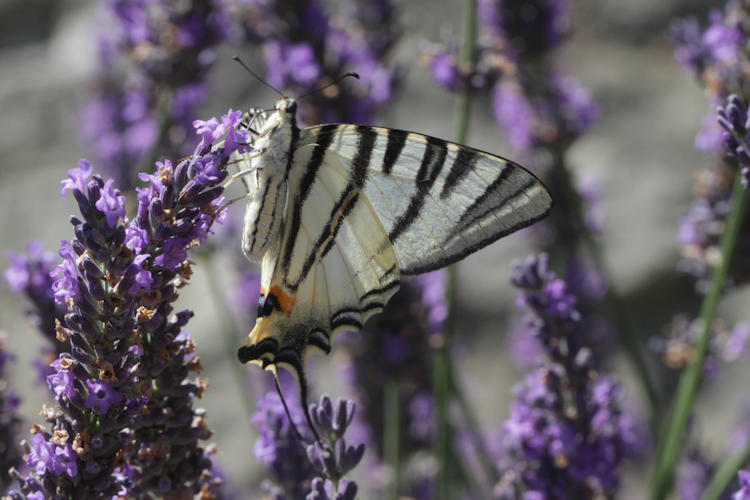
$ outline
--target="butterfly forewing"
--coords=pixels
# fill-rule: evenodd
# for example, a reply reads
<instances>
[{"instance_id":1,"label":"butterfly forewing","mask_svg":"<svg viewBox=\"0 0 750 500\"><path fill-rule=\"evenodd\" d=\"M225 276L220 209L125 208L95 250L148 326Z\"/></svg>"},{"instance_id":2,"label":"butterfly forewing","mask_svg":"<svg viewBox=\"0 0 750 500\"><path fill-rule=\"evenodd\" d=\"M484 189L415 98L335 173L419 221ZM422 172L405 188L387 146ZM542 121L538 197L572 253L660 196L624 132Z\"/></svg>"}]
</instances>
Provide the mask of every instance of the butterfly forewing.
<instances>
[{"instance_id":1,"label":"butterfly forewing","mask_svg":"<svg viewBox=\"0 0 750 500\"><path fill-rule=\"evenodd\" d=\"M510 233L535 222L546 215L551 205L551 200L545 188L532 174L513 162L475 149L420 134L391 129L350 125L308 127L302 133L300 143L326 142L328 148L353 164L365 153L369 160L362 189L383 224L394 247L401 272L405 274L415 274L440 268L452 263Z\"/></svg>"}]
</instances>

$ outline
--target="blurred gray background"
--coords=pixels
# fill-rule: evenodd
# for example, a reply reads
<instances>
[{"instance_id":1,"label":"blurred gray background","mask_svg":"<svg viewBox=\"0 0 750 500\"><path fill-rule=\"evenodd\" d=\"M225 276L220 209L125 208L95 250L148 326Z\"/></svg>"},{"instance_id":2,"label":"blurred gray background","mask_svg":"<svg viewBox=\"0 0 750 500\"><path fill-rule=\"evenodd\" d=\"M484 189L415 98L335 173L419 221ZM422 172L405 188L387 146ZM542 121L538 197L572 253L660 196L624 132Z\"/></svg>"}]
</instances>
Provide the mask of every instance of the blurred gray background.
<instances>
[{"instance_id":1,"label":"blurred gray background","mask_svg":"<svg viewBox=\"0 0 750 500\"><path fill-rule=\"evenodd\" d=\"M679 71L664 31L671 17L694 12L704 17L709 7L723 4L709 1L589 0L574 3L574 36L560 54L568 71L592 91L602 113L596 124L569 152L577 177L597 181L606 213L603 244L619 293L642 296L644 289L662 290L661 276L675 268L679 249L676 238L680 215L690 206L694 171L711 159L693 149L693 139L708 106L698 85ZM67 216L77 211L73 200L60 198L60 180L88 153L77 137L76 112L87 97L86 81L94 71L92 22L99 2L87 0L0 0L0 256L9 251L23 252L27 240L42 240L50 251L56 251L59 240L73 237ZM462 348L461 376L485 426L497 426L506 416L511 387L522 375L509 361L502 342L505 311L512 308L515 297L508 282L512 260L527 255L524 237L512 237L475 254L460 265L461 326L474 332ZM196 315L187 328L195 339L211 386L200 404L206 407L222 462L231 479L247 489L259 478L252 451L255 436L244 412L224 349L216 337L216 308L207 295L206 270L196 265L192 285L184 289L177 307L195 309ZM427 68L409 65L402 93L382 116L381 124L447 138L453 136L453 96L433 86ZM11 382L24 397L20 410L28 427L39 420L38 411L46 399L45 389L33 386L36 375L30 364L43 341L23 317L23 302L3 287L0 293L0 328L8 332L10 350L17 355ZM401 4L405 34L397 49L396 60L405 66L417 61L420 40L438 40L442 29L460 30L461 1L404 0ZM700 398L700 413L711 420L700 428L709 449L722 452L727 428L744 399L748 367L736 363ZM234 109L273 102L274 95L256 84L230 60L236 50L224 46L211 79L216 94L203 109L204 118ZM647 305L627 301L640 336L656 335L689 291L680 296L658 293ZM508 151L483 101L475 102L468 144L496 152ZM336 396L348 393L336 379L333 356L314 360L317 390ZM748 293L733 293L721 306L726 321L748 320ZM642 397L625 363L617 362L614 368L635 400ZM641 484L631 479L622 490L622 498L639 498ZM260 59L247 61L255 68L263 67ZM250 367L250 376L262 377L260 370Z\"/></svg>"}]
</instances>

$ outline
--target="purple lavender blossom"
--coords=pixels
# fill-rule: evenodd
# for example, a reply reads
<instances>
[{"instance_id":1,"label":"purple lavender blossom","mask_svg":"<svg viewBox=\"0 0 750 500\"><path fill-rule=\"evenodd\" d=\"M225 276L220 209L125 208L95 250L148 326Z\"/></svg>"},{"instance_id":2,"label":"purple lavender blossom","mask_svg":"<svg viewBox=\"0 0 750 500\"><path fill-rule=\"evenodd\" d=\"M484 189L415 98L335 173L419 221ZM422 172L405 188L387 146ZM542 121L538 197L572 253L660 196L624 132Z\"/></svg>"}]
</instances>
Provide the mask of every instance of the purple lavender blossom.
<instances>
[{"instance_id":1,"label":"purple lavender blossom","mask_svg":"<svg viewBox=\"0 0 750 500\"><path fill-rule=\"evenodd\" d=\"M188 375L201 369L195 345L183 328L193 312L172 310L180 287L186 285L190 272L190 261L173 262L178 251L169 250L170 261L160 265L156 262L168 249L164 242L178 240L187 248L206 239L212 223L220 217L225 166L233 150L245 149L246 133L235 130L240 116L230 111L222 120L197 123L204 135L193 155L173 166L168 162L160 163L157 175L147 177L150 186L140 191L137 214L125 227L121 197L111 182L91 173L90 165L84 161L63 182L64 191L73 191L82 217L71 217L76 239L60 243L63 260L52 287L56 299L69 309L57 331L58 338L70 340L70 354L60 355L48 380L60 407L44 410L50 430L37 425L31 443L25 444L30 471L26 477L14 473L24 495L59 495L81 497L124 495L140 496L147 492L172 492L178 496L191 496L216 486L210 475L211 461L199 442L212 435L205 423L205 411L193 408L193 400L202 394L207 384ZM232 137L216 147L212 142Z\"/></svg>"},{"instance_id":2,"label":"purple lavender blossom","mask_svg":"<svg viewBox=\"0 0 750 500\"><path fill-rule=\"evenodd\" d=\"M623 408L623 390L612 378L598 371L592 352L584 343L579 333L581 316L576 308L577 298L568 292L568 286L548 269L546 256L532 256L517 267L511 282L522 291L517 304L528 309L527 323L543 347L545 358L540 366L529 373L524 383L516 387L509 418L504 424L504 438L500 472L501 480L495 490L501 498L511 497L521 491L545 498L568 498L595 494L609 497L616 489L619 482L617 468L625 455L636 451L641 444L635 421Z\"/></svg>"},{"instance_id":3,"label":"purple lavender blossom","mask_svg":"<svg viewBox=\"0 0 750 500\"><path fill-rule=\"evenodd\" d=\"M310 493L306 496L306 500L355 500L358 489L356 483L343 479L335 485L330 481L317 477L313 479Z\"/></svg>"},{"instance_id":4,"label":"purple lavender blossom","mask_svg":"<svg viewBox=\"0 0 750 500\"><path fill-rule=\"evenodd\" d=\"M738 473L738 478L740 486L739 490L738 490L732 494L732 500L750 500L750 472L741 469Z\"/></svg>"},{"instance_id":5,"label":"purple lavender blossom","mask_svg":"<svg viewBox=\"0 0 750 500\"><path fill-rule=\"evenodd\" d=\"M338 121L361 123L372 122L375 111L392 98L398 78L388 61L390 50L400 34L396 25L394 8L389 0L358 0L340 5L336 4L335 15L329 15L324 2L295 0L288 2L273 0L261 2L248 0L241 2L237 16L243 20L246 37L253 42L262 42L269 83L294 95L300 95L333 82L349 71L358 73L361 80L357 82L345 80L312 94L300 103L299 117L303 123L316 123Z\"/></svg>"},{"instance_id":6,"label":"purple lavender blossom","mask_svg":"<svg viewBox=\"0 0 750 500\"><path fill-rule=\"evenodd\" d=\"M106 414L110 407L120 402L123 398L122 394L118 393L113 387L111 383L93 380L85 380L89 391L89 395L85 403L85 407L95 409L98 414Z\"/></svg>"},{"instance_id":7,"label":"purple lavender blossom","mask_svg":"<svg viewBox=\"0 0 750 500\"><path fill-rule=\"evenodd\" d=\"M54 371L46 379L53 396L58 400L64 395L68 398L72 398L75 393L75 377L72 369L75 363L70 356L61 354L59 359L54 361L49 365Z\"/></svg>"},{"instance_id":8,"label":"purple lavender blossom","mask_svg":"<svg viewBox=\"0 0 750 500\"><path fill-rule=\"evenodd\" d=\"M354 417L355 407L353 402L339 398L334 405L328 396L322 396L319 403L311 403L309 411L317 434L322 439L313 441L313 434L298 404L290 405L290 414L296 428L302 433L302 439L308 443L305 449L290 423L278 394L270 392L259 398L257 411L251 420L259 429L260 435L255 445L256 459L267 468L272 476L264 481L262 488L268 498L303 498L306 493L308 498L335 499L350 499L356 493L357 485L343 478L361 461L366 445L348 446L344 436ZM317 473L323 477L315 477Z\"/></svg>"},{"instance_id":9,"label":"purple lavender blossom","mask_svg":"<svg viewBox=\"0 0 750 500\"><path fill-rule=\"evenodd\" d=\"M706 457L702 450L696 447L691 447L683 454L677 467L675 489L678 495L681 500L699 500L708 485L716 470L716 465Z\"/></svg>"}]
</instances>

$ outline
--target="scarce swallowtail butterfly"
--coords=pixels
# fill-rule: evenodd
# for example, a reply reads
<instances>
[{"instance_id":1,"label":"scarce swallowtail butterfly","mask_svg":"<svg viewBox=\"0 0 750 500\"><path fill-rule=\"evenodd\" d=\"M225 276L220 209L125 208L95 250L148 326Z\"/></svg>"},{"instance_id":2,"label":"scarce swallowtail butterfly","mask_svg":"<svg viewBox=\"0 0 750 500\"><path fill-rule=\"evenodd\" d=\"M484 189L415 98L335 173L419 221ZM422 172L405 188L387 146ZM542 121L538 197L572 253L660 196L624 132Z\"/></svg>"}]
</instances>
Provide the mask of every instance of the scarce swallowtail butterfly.
<instances>
[{"instance_id":1,"label":"scarce swallowtail butterfly","mask_svg":"<svg viewBox=\"0 0 750 500\"><path fill-rule=\"evenodd\" d=\"M295 118L296 102L287 97L279 99L272 110L251 109L240 122L251 138L252 152L236 156L249 198L244 219L242 250L250 260L261 264L261 288L256 325L237 352L241 363L254 362L274 372L281 365L297 377L304 409L307 413L305 365L311 351L329 352L336 332L360 329L369 317L381 311L399 287L401 276L422 273L447 266L502 237L542 219L551 208L551 197L542 183L523 167L504 158L437 138L402 130L346 124L327 124L298 129Z\"/></svg>"}]
</instances>

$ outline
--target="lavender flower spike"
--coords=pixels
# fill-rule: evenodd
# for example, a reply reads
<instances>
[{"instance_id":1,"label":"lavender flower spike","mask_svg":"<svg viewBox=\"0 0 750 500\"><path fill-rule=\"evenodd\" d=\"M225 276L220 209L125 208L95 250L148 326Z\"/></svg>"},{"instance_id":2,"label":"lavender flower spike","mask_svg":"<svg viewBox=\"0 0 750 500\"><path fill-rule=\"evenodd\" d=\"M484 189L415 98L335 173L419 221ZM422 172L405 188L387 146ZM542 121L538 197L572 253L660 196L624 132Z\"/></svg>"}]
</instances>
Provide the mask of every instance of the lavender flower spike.
<instances>
[{"instance_id":1,"label":"lavender flower spike","mask_svg":"<svg viewBox=\"0 0 750 500\"><path fill-rule=\"evenodd\" d=\"M173 166L167 161L159 164L158 174L146 177L150 185L139 190L137 215L129 222L124 218L124 198L111 182L95 174L84 159L63 184L63 190L73 192L82 216L71 218L76 239L61 242L62 263L55 269L54 298L68 309L56 331L59 339L70 341L70 354L63 354L52 365L55 372L47 378L59 406L43 411L49 427L34 426L32 441L24 443L29 471L25 476L14 474L22 490L14 496L84 498L124 496L139 497L156 492L189 498L201 492L208 494L217 483L211 479L209 453L198 443L212 435L205 423L205 411L193 407L194 398L202 396L206 383L188 376L201 369L195 344L183 329L193 312L172 310L179 288L187 284L191 270L186 251L206 238L214 221L221 217L221 183L226 177L226 163L232 151L247 148L244 132L234 130L240 115L231 111L222 118L223 128L203 126L203 138L192 156ZM227 151L225 137L232 136L233 149Z\"/></svg>"},{"instance_id":2,"label":"lavender flower spike","mask_svg":"<svg viewBox=\"0 0 750 500\"><path fill-rule=\"evenodd\" d=\"M522 291L518 304L528 309L527 326L541 344L546 355L543 364L529 374L524 383L516 388L509 418L504 425L504 448L501 460L501 480L496 487L500 498L512 498L521 492L535 497L555 499L613 495L618 485L617 467L625 454L635 452L641 444L633 418L622 409L622 389L612 378L598 371L591 349L583 344L580 330L582 317L576 308L577 297L569 292L566 282L557 278L548 268L546 255L530 257L516 268L512 283Z\"/></svg>"},{"instance_id":3,"label":"lavender flower spike","mask_svg":"<svg viewBox=\"0 0 750 500\"><path fill-rule=\"evenodd\" d=\"M272 477L262 485L267 496L275 498L301 498L307 493L307 500L349 500L356 496L357 484L342 478L360 463L366 445L348 446L343 436L353 419L355 406L353 402L338 398L335 407L328 396L322 396L318 404L311 404L309 409L313 422L322 441L316 441L308 445L306 452L292 428L280 399L276 393L270 393L258 399L258 411L251 420L259 427L260 436L255 446L256 459L267 467ZM303 433L302 438L308 442L312 442L312 435L300 407L292 405L290 409L290 415L296 427ZM315 477L316 472L324 477Z\"/></svg>"},{"instance_id":4,"label":"lavender flower spike","mask_svg":"<svg viewBox=\"0 0 750 500\"><path fill-rule=\"evenodd\" d=\"M737 160L738 164L741 169L743 186L747 188L750 181L750 130L750 118L747 111L747 104L736 95L730 95L727 99L725 106L717 108L717 121L725 131L723 134L723 139L726 150Z\"/></svg>"}]
</instances>

